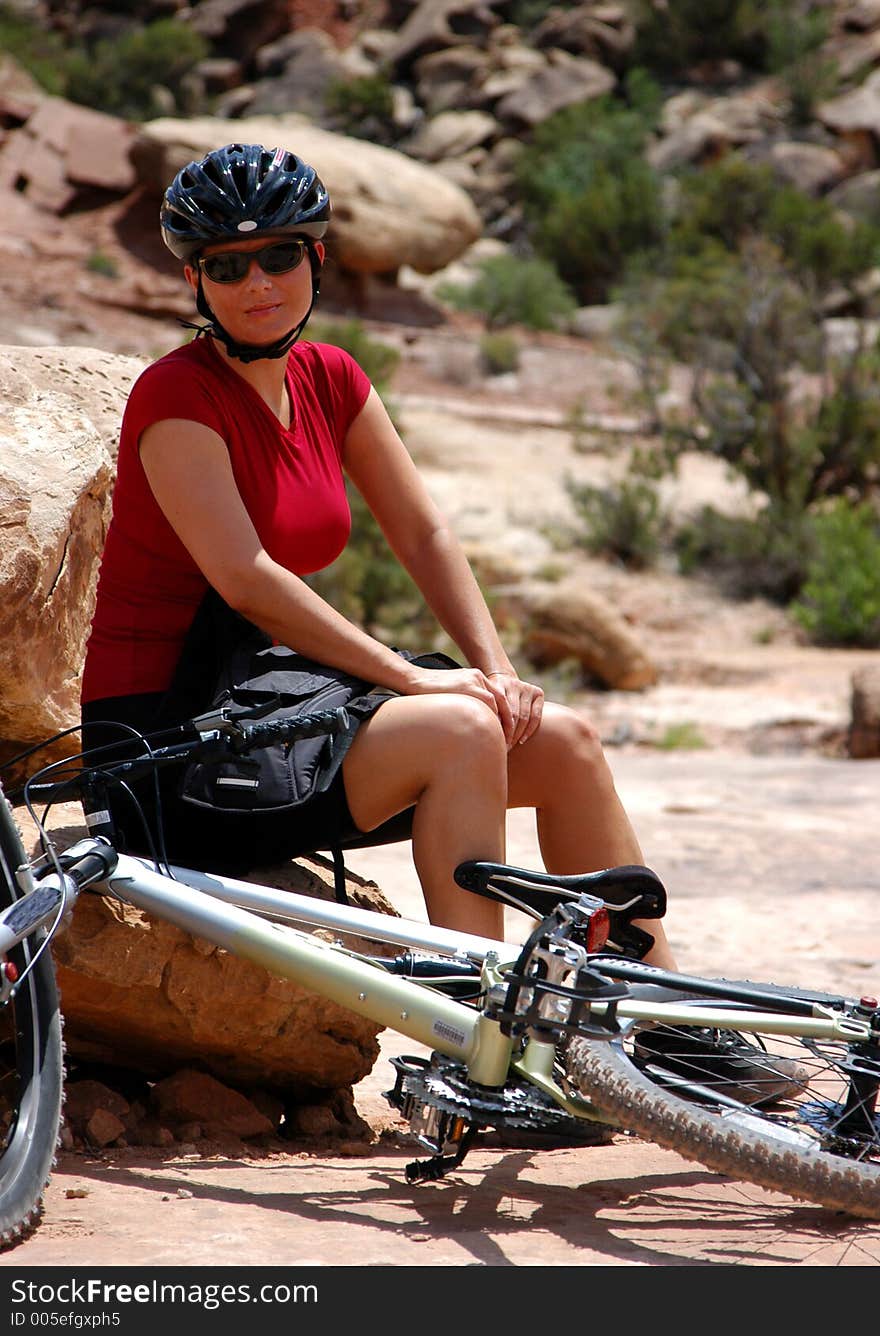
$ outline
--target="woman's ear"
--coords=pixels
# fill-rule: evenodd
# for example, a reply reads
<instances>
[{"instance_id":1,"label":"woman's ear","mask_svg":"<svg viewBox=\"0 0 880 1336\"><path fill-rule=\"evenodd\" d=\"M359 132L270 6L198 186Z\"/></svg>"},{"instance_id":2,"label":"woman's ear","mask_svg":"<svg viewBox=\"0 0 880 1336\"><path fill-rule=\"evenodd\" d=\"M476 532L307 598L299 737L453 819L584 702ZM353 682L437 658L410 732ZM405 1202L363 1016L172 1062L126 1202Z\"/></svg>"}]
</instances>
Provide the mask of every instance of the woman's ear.
<instances>
[{"instance_id":1,"label":"woman's ear","mask_svg":"<svg viewBox=\"0 0 880 1336\"><path fill-rule=\"evenodd\" d=\"M184 267L184 277L195 294L198 289L198 273L197 268L187 263Z\"/></svg>"}]
</instances>

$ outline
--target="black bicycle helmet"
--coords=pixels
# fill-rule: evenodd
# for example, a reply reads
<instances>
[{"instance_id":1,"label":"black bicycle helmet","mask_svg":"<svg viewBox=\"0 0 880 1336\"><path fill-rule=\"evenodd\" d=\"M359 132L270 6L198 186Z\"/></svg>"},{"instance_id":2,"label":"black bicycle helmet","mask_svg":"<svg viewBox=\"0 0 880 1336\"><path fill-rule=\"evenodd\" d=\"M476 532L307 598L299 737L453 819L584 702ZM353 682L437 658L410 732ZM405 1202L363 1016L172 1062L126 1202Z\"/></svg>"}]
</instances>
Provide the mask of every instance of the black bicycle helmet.
<instances>
[{"instance_id":1,"label":"black bicycle helmet","mask_svg":"<svg viewBox=\"0 0 880 1336\"><path fill-rule=\"evenodd\" d=\"M287 149L234 143L212 151L181 169L165 192L159 216L163 241L178 259L192 261L206 245L267 233L300 235L311 243L325 235L331 215L329 195L314 169ZM197 307L210 324L196 329L222 339L230 354L244 361L285 355L303 330L319 292L320 263L312 245L308 245L313 284L312 302L304 320L283 338L270 345L242 345L233 340L216 319L203 293L201 273L198 281Z\"/></svg>"},{"instance_id":2,"label":"black bicycle helmet","mask_svg":"<svg viewBox=\"0 0 880 1336\"><path fill-rule=\"evenodd\" d=\"M165 193L160 215L163 241L177 257L187 261L207 245L264 232L299 235L319 240L326 231L331 213L328 193L313 168L286 149L233 143L212 151L181 169Z\"/></svg>"}]
</instances>

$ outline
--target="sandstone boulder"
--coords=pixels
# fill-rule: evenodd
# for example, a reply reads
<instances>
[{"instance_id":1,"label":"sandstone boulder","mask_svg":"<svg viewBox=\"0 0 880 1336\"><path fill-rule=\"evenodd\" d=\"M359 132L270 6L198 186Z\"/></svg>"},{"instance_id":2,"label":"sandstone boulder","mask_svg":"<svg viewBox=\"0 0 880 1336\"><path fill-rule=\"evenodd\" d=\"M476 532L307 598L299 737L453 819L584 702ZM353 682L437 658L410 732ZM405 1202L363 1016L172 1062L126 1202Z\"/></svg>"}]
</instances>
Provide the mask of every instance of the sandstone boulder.
<instances>
[{"instance_id":1,"label":"sandstone boulder","mask_svg":"<svg viewBox=\"0 0 880 1336\"><path fill-rule=\"evenodd\" d=\"M17 124L26 120L47 96L46 92L30 75L23 67L8 54L0 53L0 125Z\"/></svg>"},{"instance_id":2,"label":"sandstone boulder","mask_svg":"<svg viewBox=\"0 0 880 1336\"><path fill-rule=\"evenodd\" d=\"M848 751L850 756L857 759L863 759L880 757L880 664L861 668L852 676L851 711L851 720L848 741Z\"/></svg>"},{"instance_id":3,"label":"sandstone boulder","mask_svg":"<svg viewBox=\"0 0 880 1336\"><path fill-rule=\"evenodd\" d=\"M482 106L485 81L493 67L489 53L472 46L445 48L420 57L413 67L412 78L418 104L423 108L427 122L444 111L471 109L478 105ZM540 64L541 56L533 52L535 63Z\"/></svg>"},{"instance_id":4,"label":"sandstone boulder","mask_svg":"<svg viewBox=\"0 0 880 1336\"><path fill-rule=\"evenodd\" d=\"M325 1092L307 1103L290 1103L259 1087L236 1088L195 1067L183 1068L154 1082L120 1070L102 1073L109 1084L81 1074L90 1069L74 1064L67 1082L61 1143L65 1148L133 1145L168 1147L180 1142L180 1152L197 1150L196 1144L206 1138L232 1151L234 1142L283 1136L285 1140L334 1142L336 1154L360 1153L372 1138L372 1130L358 1114L351 1087Z\"/></svg>"},{"instance_id":5,"label":"sandstone boulder","mask_svg":"<svg viewBox=\"0 0 880 1336\"><path fill-rule=\"evenodd\" d=\"M872 31L842 32L826 41L823 53L834 62L838 77L838 86L844 86L864 76L865 71L876 65L880 54L880 30L875 29Z\"/></svg>"},{"instance_id":6,"label":"sandstone boulder","mask_svg":"<svg viewBox=\"0 0 880 1336\"><path fill-rule=\"evenodd\" d=\"M363 58L359 64L350 53L339 50L330 36L318 28L304 28L289 33L274 43L260 49L255 59L256 66L263 76L250 84L251 97L247 104L248 116L298 112L312 116L324 106L324 99L329 87L341 81L367 74L370 67Z\"/></svg>"},{"instance_id":7,"label":"sandstone boulder","mask_svg":"<svg viewBox=\"0 0 880 1336\"><path fill-rule=\"evenodd\" d=\"M860 221L871 222L880 215L880 169L874 169L846 179L829 191L827 198L832 205Z\"/></svg>"},{"instance_id":8,"label":"sandstone boulder","mask_svg":"<svg viewBox=\"0 0 880 1336\"><path fill-rule=\"evenodd\" d=\"M821 104L817 110L818 118L825 126L841 135L849 135L864 132L876 138L880 132L880 70L874 70L859 86Z\"/></svg>"},{"instance_id":9,"label":"sandstone boulder","mask_svg":"<svg viewBox=\"0 0 880 1336\"><path fill-rule=\"evenodd\" d=\"M482 223L478 211L466 193L440 173L393 150L323 130L299 116L248 117L234 122L208 118L185 120L164 118L145 123L132 151L140 182L158 196L181 167L234 138L241 142L285 145L315 166L329 192L335 209L329 238L335 261L346 271L368 274L395 273L404 264L421 273L434 273L459 255L482 233Z\"/></svg>"},{"instance_id":10,"label":"sandstone boulder","mask_svg":"<svg viewBox=\"0 0 880 1336\"><path fill-rule=\"evenodd\" d=\"M199 1127L209 1135L227 1131L244 1138L269 1134L274 1131L273 1122L243 1095L204 1072L185 1068L155 1084L154 1096L157 1115L161 1122L182 1125L198 1123Z\"/></svg>"},{"instance_id":11,"label":"sandstone boulder","mask_svg":"<svg viewBox=\"0 0 880 1336\"><path fill-rule=\"evenodd\" d=\"M117 435L125 396L143 366L138 360L76 347L42 348L0 347L0 509L4 537L0 552L0 756L7 756L77 722L80 671L93 608L95 579L108 519ZM70 740L61 753L77 750Z\"/></svg>"},{"instance_id":12,"label":"sandstone boulder","mask_svg":"<svg viewBox=\"0 0 880 1336\"><path fill-rule=\"evenodd\" d=\"M846 29L852 29L858 31L866 31L880 26L880 0L852 0L852 3L845 4L842 19L842 26Z\"/></svg>"},{"instance_id":13,"label":"sandstone boulder","mask_svg":"<svg viewBox=\"0 0 880 1336\"><path fill-rule=\"evenodd\" d=\"M123 120L57 97L45 97L36 107L22 126L9 135L0 150L0 187L22 193L38 206L59 214L68 210L94 189L122 195L134 185L134 173L128 154L134 135L133 127Z\"/></svg>"},{"instance_id":14,"label":"sandstone boulder","mask_svg":"<svg viewBox=\"0 0 880 1336\"><path fill-rule=\"evenodd\" d=\"M497 0L419 0L401 26L396 43L390 53L391 62L397 66L404 66L418 56L436 50L449 47L478 38L484 39L491 30L500 23L499 17L491 12Z\"/></svg>"},{"instance_id":15,"label":"sandstone boulder","mask_svg":"<svg viewBox=\"0 0 880 1336\"><path fill-rule=\"evenodd\" d=\"M744 93L711 99L692 89L670 99L664 110L661 126L663 133L647 150L649 163L658 171L672 171L687 164L697 164L719 157L731 149L760 144L769 136L777 133L783 120L783 107L777 91L770 84L758 84Z\"/></svg>"},{"instance_id":16,"label":"sandstone boulder","mask_svg":"<svg viewBox=\"0 0 880 1336\"><path fill-rule=\"evenodd\" d=\"M550 587L529 588L517 591L517 600L522 604L525 621L523 652L538 666L574 659L586 673L614 689L630 691L641 690L658 682L658 672L643 646L622 617L601 597L583 588L579 583L569 581Z\"/></svg>"},{"instance_id":17,"label":"sandstone boulder","mask_svg":"<svg viewBox=\"0 0 880 1336\"><path fill-rule=\"evenodd\" d=\"M280 38L290 26L290 0L203 0L188 10L187 20L196 31L211 42L213 51L244 61L250 60L259 48Z\"/></svg>"},{"instance_id":18,"label":"sandstone boulder","mask_svg":"<svg viewBox=\"0 0 880 1336\"><path fill-rule=\"evenodd\" d=\"M839 154L824 145L786 141L781 141L772 145L768 157L776 175L783 183L792 186L806 194L819 196L840 183L844 178L846 167Z\"/></svg>"},{"instance_id":19,"label":"sandstone boulder","mask_svg":"<svg viewBox=\"0 0 880 1336\"><path fill-rule=\"evenodd\" d=\"M423 124L405 144L406 152L425 162L437 162L447 158L459 156L483 144L497 133L497 124L493 117L481 111L450 111L440 113Z\"/></svg>"},{"instance_id":20,"label":"sandstone boulder","mask_svg":"<svg viewBox=\"0 0 880 1336\"><path fill-rule=\"evenodd\" d=\"M624 63L631 51L636 39L636 26L625 4L581 4L569 11L552 7L533 32L531 39L538 47L560 48L578 54L586 54L615 67Z\"/></svg>"},{"instance_id":21,"label":"sandstone boulder","mask_svg":"<svg viewBox=\"0 0 880 1336\"><path fill-rule=\"evenodd\" d=\"M522 81L521 85L500 98L495 107L495 113L501 121L517 127L533 128L558 111L574 104L596 99L612 91L617 82L613 73L595 60L576 56L562 50L553 50L548 53L545 65Z\"/></svg>"}]
</instances>

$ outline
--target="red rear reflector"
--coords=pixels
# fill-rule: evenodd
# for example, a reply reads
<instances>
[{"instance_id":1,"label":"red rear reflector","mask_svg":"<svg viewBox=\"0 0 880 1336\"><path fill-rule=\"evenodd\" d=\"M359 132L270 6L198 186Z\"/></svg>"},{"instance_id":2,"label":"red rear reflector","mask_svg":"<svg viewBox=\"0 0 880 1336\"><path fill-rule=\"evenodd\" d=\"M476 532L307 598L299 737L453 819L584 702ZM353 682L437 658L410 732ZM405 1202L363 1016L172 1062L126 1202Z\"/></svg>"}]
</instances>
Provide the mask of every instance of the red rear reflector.
<instances>
[{"instance_id":1,"label":"red rear reflector","mask_svg":"<svg viewBox=\"0 0 880 1336\"><path fill-rule=\"evenodd\" d=\"M3 965L3 971L9 982L13 984L18 980L19 974L17 968L14 963L10 961L6 961Z\"/></svg>"},{"instance_id":2,"label":"red rear reflector","mask_svg":"<svg viewBox=\"0 0 880 1336\"><path fill-rule=\"evenodd\" d=\"M610 928L610 919L607 909L603 907L594 911L590 916L587 933L587 951L596 952L602 950L607 941Z\"/></svg>"}]
</instances>

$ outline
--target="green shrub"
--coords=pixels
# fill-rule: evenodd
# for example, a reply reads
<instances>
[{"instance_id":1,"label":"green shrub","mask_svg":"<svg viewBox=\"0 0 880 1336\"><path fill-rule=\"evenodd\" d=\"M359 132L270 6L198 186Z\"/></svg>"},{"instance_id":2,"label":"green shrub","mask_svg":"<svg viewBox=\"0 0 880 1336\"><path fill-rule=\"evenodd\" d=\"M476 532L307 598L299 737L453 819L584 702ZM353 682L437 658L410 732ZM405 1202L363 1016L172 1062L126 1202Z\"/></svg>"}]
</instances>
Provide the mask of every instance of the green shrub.
<instances>
[{"instance_id":1,"label":"green shrub","mask_svg":"<svg viewBox=\"0 0 880 1336\"><path fill-rule=\"evenodd\" d=\"M333 81L324 93L324 104L333 128L352 136L390 145L394 137L392 120L394 107L392 86L387 76L380 72L351 79Z\"/></svg>"},{"instance_id":2,"label":"green shrub","mask_svg":"<svg viewBox=\"0 0 880 1336\"><path fill-rule=\"evenodd\" d=\"M638 117L646 128L655 128L659 122L667 95L662 86L648 70L640 66L634 66L627 71L623 78L622 85L625 105Z\"/></svg>"},{"instance_id":3,"label":"green shrub","mask_svg":"<svg viewBox=\"0 0 880 1336\"><path fill-rule=\"evenodd\" d=\"M573 452L582 454L607 452L607 442L603 437L601 432L591 425L586 399L582 396L577 396L571 403L565 413L564 422L565 427L571 434L571 448Z\"/></svg>"},{"instance_id":4,"label":"green shrub","mask_svg":"<svg viewBox=\"0 0 880 1336\"><path fill-rule=\"evenodd\" d=\"M470 285L438 284L436 296L457 308L477 312L484 317L490 329L517 324L537 329L550 329L575 309L575 300L551 264L541 258L521 258L507 253L483 259L477 267L477 275Z\"/></svg>"},{"instance_id":5,"label":"green shrub","mask_svg":"<svg viewBox=\"0 0 880 1336\"><path fill-rule=\"evenodd\" d=\"M749 237L738 250L727 250L718 239L669 263L665 276L634 269L618 293L628 312L621 329L628 340L652 416L672 458L686 448L710 454L728 463L757 492L786 514L806 509L819 500L844 491L859 496L877 485L880 474L877 443L880 426L879 358L874 348L862 349L837 361L829 358L817 285L808 274L792 272L792 256L764 238ZM690 403L674 417L662 404L663 377L658 368L676 361L686 363L691 375ZM800 394L805 372L822 376L822 393Z\"/></svg>"},{"instance_id":6,"label":"green shrub","mask_svg":"<svg viewBox=\"0 0 880 1336\"><path fill-rule=\"evenodd\" d=\"M807 125L813 117L817 103L833 94L837 81L836 65L822 54L821 47L830 30L829 16L826 11L808 2L796 5L797 13L793 15L791 1L773 0L768 6L766 67L771 71L779 73L790 99L789 118L796 125Z\"/></svg>"},{"instance_id":7,"label":"green shrub","mask_svg":"<svg viewBox=\"0 0 880 1336\"><path fill-rule=\"evenodd\" d=\"M531 241L536 251L551 263L582 303L604 301L630 255L657 245L663 236L663 211L659 178L642 155L649 127L644 114L605 97L562 110L538 125L516 163L516 187Z\"/></svg>"},{"instance_id":8,"label":"green shrub","mask_svg":"<svg viewBox=\"0 0 880 1336\"><path fill-rule=\"evenodd\" d=\"M400 354L397 348L371 337L358 319L335 321L316 317L309 324L307 337L317 342L329 343L342 348L352 356L380 393L385 391L399 362Z\"/></svg>"},{"instance_id":9,"label":"green shrub","mask_svg":"<svg viewBox=\"0 0 880 1336\"><path fill-rule=\"evenodd\" d=\"M520 349L518 340L508 333L501 331L482 335L479 344L480 353L483 364L490 375L500 375L516 371L519 365Z\"/></svg>"},{"instance_id":10,"label":"green shrub","mask_svg":"<svg viewBox=\"0 0 880 1336\"><path fill-rule=\"evenodd\" d=\"M667 0L661 5L652 0L630 0L630 9L636 25L637 34L633 57L636 62L665 76L681 75L691 67L703 62L734 59L754 68L763 68L767 50L768 15L765 0Z\"/></svg>"},{"instance_id":11,"label":"green shrub","mask_svg":"<svg viewBox=\"0 0 880 1336\"><path fill-rule=\"evenodd\" d=\"M103 39L88 47L42 28L7 5L0 5L0 49L14 56L48 92L117 116L137 121L153 117L158 110L155 91L159 86L169 91L182 107L185 79L195 64L209 54L210 46L207 40L186 24L170 18L157 20L114 39Z\"/></svg>"},{"instance_id":12,"label":"green shrub","mask_svg":"<svg viewBox=\"0 0 880 1336\"><path fill-rule=\"evenodd\" d=\"M709 261L716 246L731 254L741 253L743 246L758 239L776 248L779 262L795 279L824 291L834 284L851 282L875 264L880 246L880 230L870 225L844 223L827 200L811 198L792 186L780 185L769 165L750 162L733 152L715 164L683 173L680 179L680 195L666 240L666 270L690 263L691 267Z\"/></svg>"},{"instance_id":13,"label":"green shrub","mask_svg":"<svg viewBox=\"0 0 880 1336\"><path fill-rule=\"evenodd\" d=\"M148 119L157 113L155 88L167 88L179 103L185 77L196 63L208 55L209 49L206 39L189 26L173 19L160 19L114 40L105 39L97 42L92 50L69 52L65 64L65 95L73 101L94 107L114 115L133 120Z\"/></svg>"},{"instance_id":14,"label":"green shrub","mask_svg":"<svg viewBox=\"0 0 880 1336\"><path fill-rule=\"evenodd\" d=\"M400 637L405 647L412 648L414 639L421 643L431 623L418 589L392 553L382 532L362 497L355 488L348 488L352 519L352 532L347 546L332 565L308 578L309 585L339 612L369 633L383 639Z\"/></svg>"},{"instance_id":15,"label":"green shrub","mask_svg":"<svg viewBox=\"0 0 880 1336\"><path fill-rule=\"evenodd\" d=\"M113 257L100 250L95 250L86 258L85 267L88 272L98 274L104 277L115 278L119 275L118 265Z\"/></svg>"},{"instance_id":16,"label":"green shrub","mask_svg":"<svg viewBox=\"0 0 880 1336\"><path fill-rule=\"evenodd\" d=\"M572 7L571 3L566 4L565 0L561 3L557 0L511 0L507 7L506 21L527 32L534 28L547 17L551 9L568 8Z\"/></svg>"},{"instance_id":17,"label":"green shrub","mask_svg":"<svg viewBox=\"0 0 880 1336\"><path fill-rule=\"evenodd\" d=\"M853 506L840 497L829 508L814 519L815 551L809 563L800 596L790 609L793 616L808 632L812 639L822 644L874 648L880 646L880 516L868 502Z\"/></svg>"},{"instance_id":18,"label":"green shrub","mask_svg":"<svg viewBox=\"0 0 880 1336\"><path fill-rule=\"evenodd\" d=\"M14 58L47 91L54 95L62 95L64 91L64 45L58 34L44 31L42 27L24 16L8 5L0 5L0 54L5 53Z\"/></svg>"},{"instance_id":19,"label":"green shrub","mask_svg":"<svg viewBox=\"0 0 880 1336\"><path fill-rule=\"evenodd\" d=\"M631 569L643 569L655 563L662 547L668 524L656 488L644 479L629 477L616 486L601 487L589 484L577 484L568 479L566 486L577 514L584 527L575 538L578 543L592 553L612 559Z\"/></svg>"},{"instance_id":20,"label":"green shrub","mask_svg":"<svg viewBox=\"0 0 880 1336\"><path fill-rule=\"evenodd\" d=\"M731 598L763 597L784 607L798 594L805 580L815 541L812 519L804 512L786 513L771 504L755 518L724 515L711 506L704 506L691 521L678 527L674 541L682 574L710 574Z\"/></svg>"},{"instance_id":21,"label":"green shrub","mask_svg":"<svg viewBox=\"0 0 880 1336\"><path fill-rule=\"evenodd\" d=\"M308 577L308 584L337 610L370 633L384 639L395 639L407 647L431 645L438 635L436 624L415 584L393 554L380 528L359 492L350 486L348 491L352 520L351 537L345 549L331 566ZM399 359L398 349L371 337L358 320L336 321L318 319L309 324L309 338L344 348L357 361L379 393L384 395Z\"/></svg>"},{"instance_id":22,"label":"green shrub","mask_svg":"<svg viewBox=\"0 0 880 1336\"><path fill-rule=\"evenodd\" d=\"M653 745L663 750L693 750L706 748L707 744L698 726L689 720L668 725Z\"/></svg>"}]
</instances>

